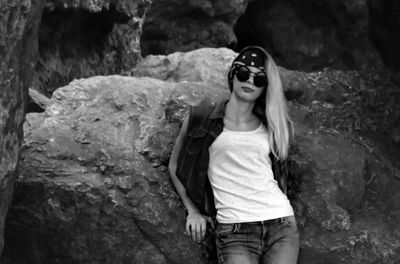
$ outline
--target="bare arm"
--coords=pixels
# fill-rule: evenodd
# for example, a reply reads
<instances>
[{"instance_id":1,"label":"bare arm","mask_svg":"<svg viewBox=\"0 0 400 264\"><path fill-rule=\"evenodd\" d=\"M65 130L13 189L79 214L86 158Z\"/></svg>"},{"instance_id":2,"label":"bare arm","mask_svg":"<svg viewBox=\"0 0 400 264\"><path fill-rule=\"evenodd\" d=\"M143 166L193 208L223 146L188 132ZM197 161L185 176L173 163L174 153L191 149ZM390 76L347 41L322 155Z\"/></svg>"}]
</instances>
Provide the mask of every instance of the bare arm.
<instances>
[{"instance_id":1,"label":"bare arm","mask_svg":"<svg viewBox=\"0 0 400 264\"><path fill-rule=\"evenodd\" d=\"M187 233L191 235L193 241L200 242L204 239L207 223L208 222L213 225L212 219L211 218L201 214L199 210L189 197L184 186L178 178L175 173L177 168L178 156L182 146L184 137L187 132L188 124L189 120L189 116L186 116L179 134L176 140L170 159L168 167L171 179L174 185L176 190L188 212L186 224L186 229Z\"/></svg>"},{"instance_id":2,"label":"bare arm","mask_svg":"<svg viewBox=\"0 0 400 264\"><path fill-rule=\"evenodd\" d=\"M171 155L168 167L171 179L181 199L189 214L193 212L199 212L198 208L194 204L188 196L185 188L181 182L176 175L176 173L178 158L179 153L182 146L184 137L187 131L188 126L189 118L190 117L186 116L179 134L176 140L175 145L171 154Z\"/></svg>"}]
</instances>

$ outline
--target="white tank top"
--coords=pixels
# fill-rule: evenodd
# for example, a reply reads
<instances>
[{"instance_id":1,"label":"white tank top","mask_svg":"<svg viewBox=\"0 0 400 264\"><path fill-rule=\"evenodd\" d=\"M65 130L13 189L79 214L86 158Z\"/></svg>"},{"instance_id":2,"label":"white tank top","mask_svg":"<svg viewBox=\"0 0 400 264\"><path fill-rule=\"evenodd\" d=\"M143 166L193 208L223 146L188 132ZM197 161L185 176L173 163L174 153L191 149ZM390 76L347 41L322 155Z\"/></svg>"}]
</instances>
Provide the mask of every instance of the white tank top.
<instances>
[{"instance_id":1,"label":"white tank top","mask_svg":"<svg viewBox=\"0 0 400 264\"><path fill-rule=\"evenodd\" d=\"M250 131L232 131L225 128L222 132L215 140L209 149L210 158L208 171L208 175L213 191L215 204L217 211L217 221L221 223L234 223L260 221L278 218L293 215L293 210L285 194L283 193L274 179L269 156L270 150L267 129L261 124L256 130Z\"/></svg>"}]
</instances>

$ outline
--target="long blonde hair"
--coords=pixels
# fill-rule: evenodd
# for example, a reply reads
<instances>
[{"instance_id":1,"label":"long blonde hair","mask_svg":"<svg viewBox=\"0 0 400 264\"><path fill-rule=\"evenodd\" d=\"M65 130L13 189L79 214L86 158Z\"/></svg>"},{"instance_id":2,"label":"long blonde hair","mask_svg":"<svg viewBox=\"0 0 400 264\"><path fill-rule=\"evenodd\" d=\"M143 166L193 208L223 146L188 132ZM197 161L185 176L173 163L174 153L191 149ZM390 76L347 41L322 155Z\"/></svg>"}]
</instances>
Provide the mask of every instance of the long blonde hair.
<instances>
[{"instance_id":1,"label":"long blonde hair","mask_svg":"<svg viewBox=\"0 0 400 264\"><path fill-rule=\"evenodd\" d=\"M277 66L271 56L266 51L267 57L266 66L266 70L268 81L267 91L265 101L266 99L265 112L268 123L268 130L270 134L269 141L273 154L280 159L287 159L290 141L290 137L293 136L293 127L292 122L289 116L286 101L284 94L281 80ZM288 129L290 125L291 130Z\"/></svg>"},{"instance_id":2,"label":"long blonde hair","mask_svg":"<svg viewBox=\"0 0 400 264\"><path fill-rule=\"evenodd\" d=\"M287 159L290 142L290 139L293 135L293 125L288 113L285 96L284 96L282 84L277 65L267 51L261 47L257 46L249 46L241 50L237 58L246 50L253 48L262 51L265 55L265 67L268 80L268 86L264 88L263 92L257 100L253 111L257 114L261 109L261 114L265 115L269 136L269 143L271 147L271 150L275 157L282 159ZM228 76L228 81L231 92L233 85L233 73L232 66Z\"/></svg>"}]
</instances>

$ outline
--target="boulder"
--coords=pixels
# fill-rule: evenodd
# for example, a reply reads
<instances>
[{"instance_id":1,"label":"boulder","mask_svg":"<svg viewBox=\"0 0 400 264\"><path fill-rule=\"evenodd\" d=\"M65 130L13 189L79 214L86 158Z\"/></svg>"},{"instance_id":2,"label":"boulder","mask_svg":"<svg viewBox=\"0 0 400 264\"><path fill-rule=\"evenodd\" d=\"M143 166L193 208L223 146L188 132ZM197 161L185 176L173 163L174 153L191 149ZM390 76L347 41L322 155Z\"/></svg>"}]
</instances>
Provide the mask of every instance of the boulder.
<instances>
[{"instance_id":1,"label":"boulder","mask_svg":"<svg viewBox=\"0 0 400 264\"><path fill-rule=\"evenodd\" d=\"M148 78L111 76L77 80L53 93L52 102L45 112L28 114L25 126L25 151L22 157L20 180L15 195L15 209L10 218L8 248L17 245L25 250L18 250L17 259L32 259L33 263L47 262L76 263L203 263L202 252L184 233L184 211L170 183L166 166L181 121L189 104L197 104L205 94L223 95L223 90L192 83L168 83ZM20 232L24 233L26 238L23 242L19 241Z\"/></svg>"},{"instance_id":2,"label":"boulder","mask_svg":"<svg viewBox=\"0 0 400 264\"><path fill-rule=\"evenodd\" d=\"M397 224L400 219L400 206L396 201L400 198L398 177L399 173L398 160L400 149L395 131L400 127L392 120L398 118L400 107L394 104L399 98L399 94L390 92L396 89L396 77L393 73L325 71L308 74L286 71L287 84L294 85L308 83L304 93L290 104L296 132L290 157L291 189L292 200L302 231L301 249L299 263L397 263L400 258L399 229ZM307 87L314 87L315 93L310 92ZM306 99L308 95L314 96Z\"/></svg>"},{"instance_id":3,"label":"boulder","mask_svg":"<svg viewBox=\"0 0 400 264\"><path fill-rule=\"evenodd\" d=\"M39 38L39 47L40 57L36 67L35 83L33 87L49 97L56 88L67 84L75 78L88 77L96 75L106 75L120 73L134 66L141 59L139 42L145 15L151 4L151 0L137 1L129 1L125 0L111 1L107 0L93 1L86 0L82 1L76 0L72 1L58 0L56 1L46 1L46 6L40 20L35 22L40 23Z\"/></svg>"},{"instance_id":4,"label":"boulder","mask_svg":"<svg viewBox=\"0 0 400 264\"><path fill-rule=\"evenodd\" d=\"M37 51L35 47L37 40L36 33L38 29L38 22L43 6L43 1L33 1L35 2L20 0L22 1L0 1L0 8L1 12L0 21L0 81L1 85L0 92L0 256L2 252L4 243L3 236L5 219L12 197L19 159L23 135L23 123L25 119L25 101L27 97L27 91L32 79L32 73Z\"/></svg>"},{"instance_id":5,"label":"boulder","mask_svg":"<svg viewBox=\"0 0 400 264\"><path fill-rule=\"evenodd\" d=\"M102 76L77 80L55 91L45 112L28 114L25 124L25 140L20 173L17 182L14 202L8 217L4 263L72 263L207 263L216 261L211 251L206 250L211 244L210 239L199 245L191 241L184 231L185 216L182 206L169 178L166 166L181 123L190 105L195 105L206 96L216 102L228 97L229 93L224 81L215 86L216 79L205 70L211 67L200 58L214 58L210 62L215 76L225 74L230 62L225 57L235 55L225 49L204 49L190 53L152 57L138 69L131 70L142 77ZM347 116L341 122L342 112L365 87L353 81L365 77L355 72L324 72L309 74L281 70L287 77L285 91L299 91L298 83L311 83L304 93L292 92L293 98L289 105L295 126L295 138L290 157L290 197L296 213L301 234L300 263L382 263L395 264L400 255L400 229L396 224L400 219L400 207L397 202L400 183L392 176L397 167L380 145L353 130L346 130L345 121L353 123L355 117ZM312 92L313 82L319 89L317 94ZM303 97L315 94L317 99ZM370 113L360 109L367 118ZM321 96L332 91L331 96ZM189 65L183 68L174 65Z\"/></svg>"}]
</instances>

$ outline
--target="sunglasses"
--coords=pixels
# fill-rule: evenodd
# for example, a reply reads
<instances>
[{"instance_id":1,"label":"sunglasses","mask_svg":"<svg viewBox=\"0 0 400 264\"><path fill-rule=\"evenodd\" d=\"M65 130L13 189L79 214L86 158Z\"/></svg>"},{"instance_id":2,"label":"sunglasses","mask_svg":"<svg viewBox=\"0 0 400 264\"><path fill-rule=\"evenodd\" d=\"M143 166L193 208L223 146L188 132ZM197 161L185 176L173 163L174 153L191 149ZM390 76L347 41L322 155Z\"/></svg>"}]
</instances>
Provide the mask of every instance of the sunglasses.
<instances>
[{"instance_id":1,"label":"sunglasses","mask_svg":"<svg viewBox=\"0 0 400 264\"><path fill-rule=\"evenodd\" d=\"M245 82L249 80L251 74L253 74L253 83L256 87L261 88L266 86L268 82L268 81L267 77L265 73L261 71L256 73L251 72L249 68L245 66L240 66L234 70L234 74L235 74L237 79L241 82Z\"/></svg>"}]
</instances>

